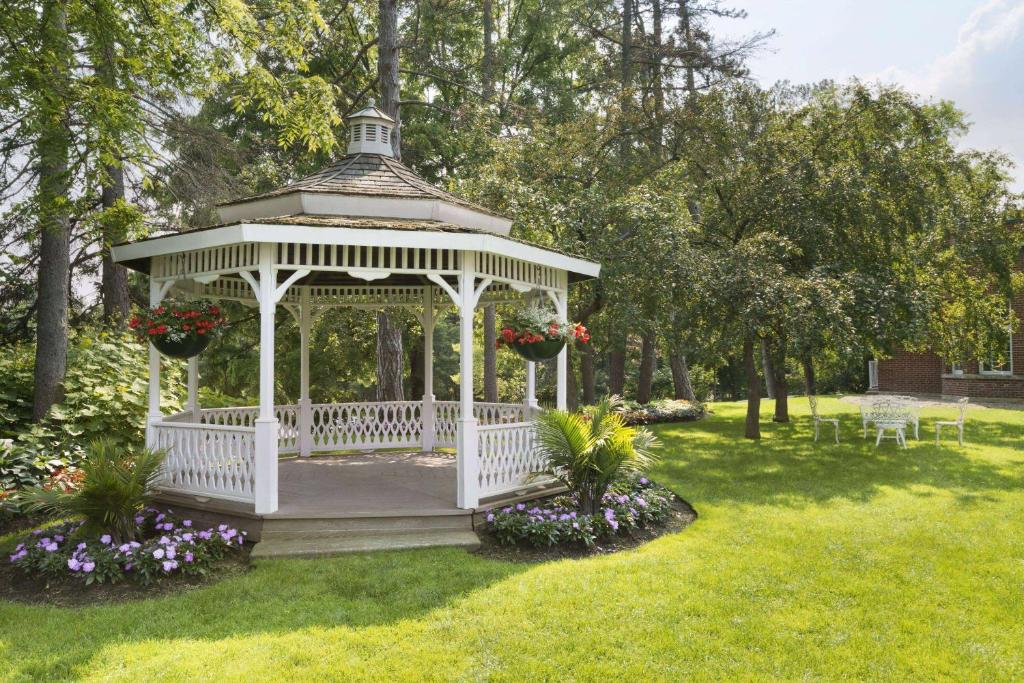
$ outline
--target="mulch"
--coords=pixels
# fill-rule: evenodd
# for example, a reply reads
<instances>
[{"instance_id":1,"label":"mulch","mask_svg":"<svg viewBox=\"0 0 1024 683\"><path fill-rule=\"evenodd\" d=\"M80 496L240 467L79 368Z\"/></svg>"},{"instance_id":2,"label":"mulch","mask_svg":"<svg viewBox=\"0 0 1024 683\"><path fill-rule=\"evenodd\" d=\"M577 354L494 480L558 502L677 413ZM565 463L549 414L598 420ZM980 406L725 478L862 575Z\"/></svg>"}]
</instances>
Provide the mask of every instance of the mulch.
<instances>
[{"instance_id":1,"label":"mulch","mask_svg":"<svg viewBox=\"0 0 1024 683\"><path fill-rule=\"evenodd\" d=\"M631 532L599 540L594 546L589 548L581 544L565 544L547 547L535 547L523 544L510 546L500 543L494 535L486 530L486 524L480 524L477 529L477 534L481 541L481 546L475 553L488 558L510 562L536 563L568 559L578 559L609 554L635 548L666 534L677 533L694 522L699 514L686 500L674 495L670 505L671 510L668 519L661 525L637 529Z\"/></svg>"},{"instance_id":2,"label":"mulch","mask_svg":"<svg viewBox=\"0 0 1024 683\"><path fill-rule=\"evenodd\" d=\"M82 580L73 578L48 580L29 576L10 563L5 555L0 557L0 599L28 604L64 607L84 607L135 601L185 593L207 586L227 578L244 574L249 568L249 556L252 544L246 543L239 552L234 552L216 563L205 576L172 576L149 585L143 585L130 581L86 585Z\"/></svg>"}]
</instances>

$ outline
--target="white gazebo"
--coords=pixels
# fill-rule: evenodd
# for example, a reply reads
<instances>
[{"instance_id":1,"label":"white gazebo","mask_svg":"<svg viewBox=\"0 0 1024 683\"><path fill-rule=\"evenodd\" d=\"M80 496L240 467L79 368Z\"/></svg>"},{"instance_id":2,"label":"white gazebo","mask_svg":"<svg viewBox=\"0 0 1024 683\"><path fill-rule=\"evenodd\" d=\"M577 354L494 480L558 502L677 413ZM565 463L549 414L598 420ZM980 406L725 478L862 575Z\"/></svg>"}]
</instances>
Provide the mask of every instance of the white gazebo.
<instances>
[{"instance_id":1,"label":"white gazebo","mask_svg":"<svg viewBox=\"0 0 1024 683\"><path fill-rule=\"evenodd\" d=\"M279 510L279 454L298 454L300 461L313 453L399 449L429 453L440 447L456 448L453 505L465 511L480 507L481 501L522 492L534 484L526 478L539 464L533 450L532 412L536 409L533 363L528 363L526 397L524 404L478 403L472 398L474 311L482 303L520 303L532 297L545 298L565 318L569 283L598 275L600 265L509 237L511 221L430 185L393 157L389 140L394 120L372 106L351 116L348 155L325 168L284 188L219 206L221 225L115 246L114 260L150 276L150 305L158 305L171 291L182 296L242 302L260 311L259 407L204 409L197 403L198 359L189 360L187 410L174 416L160 414L160 356L150 347L148 446L167 450L163 488L196 501L231 501L262 517ZM312 323L321 312L334 306L374 310L384 307L406 307L417 316L424 330L424 394L421 400L379 403L313 404L309 395L309 338ZM433 330L438 311L454 305L460 316L460 401L435 401L433 394ZM279 305L297 320L301 338L300 397L296 405L274 405L274 318ZM564 349L557 359L557 406L565 408L567 359Z\"/></svg>"}]
</instances>

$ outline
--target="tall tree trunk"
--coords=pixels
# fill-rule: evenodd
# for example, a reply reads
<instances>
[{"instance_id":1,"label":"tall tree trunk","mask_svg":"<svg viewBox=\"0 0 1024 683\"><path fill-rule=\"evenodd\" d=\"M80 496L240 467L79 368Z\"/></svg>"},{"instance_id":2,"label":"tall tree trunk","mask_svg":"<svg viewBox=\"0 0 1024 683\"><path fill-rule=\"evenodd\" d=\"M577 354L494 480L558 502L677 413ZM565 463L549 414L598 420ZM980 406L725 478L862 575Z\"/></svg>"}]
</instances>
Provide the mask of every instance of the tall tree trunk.
<instances>
[{"instance_id":1,"label":"tall tree trunk","mask_svg":"<svg viewBox=\"0 0 1024 683\"><path fill-rule=\"evenodd\" d=\"M584 405L594 405L596 402L596 389L594 359L594 352L588 345L578 343L577 347L579 351L580 363L580 370L582 389L582 397Z\"/></svg>"},{"instance_id":2,"label":"tall tree trunk","mask_svg":"<svg viewBox=\"0 0 1024 683\"><path fill-rule=\"evenodd\" d=\"M70 253L70 221L65 203L69 192L68 159L71 144L68 119L67 86L70 64L70 45L67 33L64 4L58 0L43 2L41 17L42 54L46 57L45 67L49 74L46 91L42 92L41 119L43 126L36 148L39 169L38 194L40 210L40 254L37 288L37 338L34 373L33 420L38 421L46 415L50 407L61 400L67 360Z\"/></svg>"},{"instance_id":3,"label":"tall tree trunk","mask_svg":"<svg viewBox=\"0 0 1024 683\"><path fill-rule=\"evenodd\" d=\"M494 96L495 72L495 58L493 40L494 25L493 6L492 0L482 0L483 46L483 57L481 65L481 93L486 103L490 103Z\"/></svg>"},{"instance_id":4,"label":"tall tree trunk","mask_svg":"<svg viewBox=\"0 0 1024 683\"><path fill-rule=\"evenodd\" d=\"M685 82L687 94L687 104L692 107L695 103L695 78L693 62L695 57L695 53L690 16L690 12L688 4L691 0L680 0L679 9L679 24L683 39L684 46L687 52L687 57L685 61Z\"/></svg>"},{"instance_id":5,"label":"tall tree trunk","mask_svg":"<svg viewBox=\"0 0 1024 683\"><path fill-rule=\"evenodd\" d=\"M802 356L801 361L804 373L805 391L808 396L817 394L815 372L813 362L813 357L808 353Z\"/></svg>"},{"instance_id":6,"label":"tall tree trunk","mask_svg":"<svg viewBox=\"0 0 1024 683\"><path fill-rule=\"evenodd\" d=\"M130 309L130 299L127 268L114 262L111 253L111 246L125 240L127 236L124 225L115 220L108 220L103 222L102 238L101 293L104 320L108 323L126 319ZM105 178L101 188L101 202L104 210L110 209L125 198L124 172L120 163L104 164ZM113 44L108 39L101 52L101 61L97 68L97 75L107 89L117 91L118 85L114 48Z\"/></svg>"},{"instance_id":7,"label":"tall tree trunk","mask_svg":"<svg viewBox=\"0 0 1024 683\"><path fill-rule=\"evenodd\" d=\"M624 91L630 87L632 80L632 62L633 14L634 0L623 0L621 47L621 82Z\"/></svg>"},{"instance_id":8,"label":"tall tree trunk","mask_svg":"<svg viewBox=\"0 0 1024 683\"><path fill-rule=\"evenodd\" d=\"M608 389L610 394L619 396L623 396L625 381L625 373L626 353L624 348L620 349L614 349L610 351L608 361L609 365L608 370Z\"/></svg>"},{"instance_id":9,"label":"tall tree trunk","mask_svg":"<svg viewBox=\"0 0 1024 683\"><path fill-rule=\"evenodd\" d=\"M781 423L789 422L788 401L788 382L786 372L786 354L787 342L784 337L776 340L768 346L768 352L772 367L773 377L773 382L775 389L775 410L773 421Z\"/></svg>"},{"instance_id":10,"label":"tall tree trunk","mask_svg":"<svg viewBox=\"0 0 1024 683\"><path fill-rule=\"evenodd\" d=\"M776 399L776 378L770 346L770 341L764 338L760 339L760 350L766 389L766 398L771 399Z\"/></svg>"},{"instance_id":11,"label":"tall tree trunk","mask_svg":"<svg viewBox=\"0 0 1024 683\"><path fill-rule=\"evenodd\" d=\"M754 341L751 337L744 341L743 348L744 362L748 387L747 410L745 428L745 438L760 440L759 415L761 395L760 388L760 381L755 360Z\"/></svg>"},{"instance_id":12,"label":"tall tree trunk","mask_svg":"<svg viewBox=\"0 0 1024 683\"><path fill-rule=\"evenodd\" d=\"M376 368L377 382L376 395L377 401L405 401L403 381L403 364L402 329L394 325L386 313L380 310L377 314L377 349Z\"/></svg>"},{"instance_id":13,"label":"tall tree trunk","mask_svg":"<svg viewBox=\"0 0 1024 683\"><path fill-rule=\"evenodd\" d=\"M392 147L395 159L401 159L401 127L400 105L398 11L397 0L379 0L378 55L378 76L381 99L381 109L395 120L392 136Z\"/></svg>"},{"instance_id":14,"label":"tall tree trunk","mask_svg":"<svg viewBox=\"0 0 1024 683\"><path fill-rule=\"evenodd\" d=\"M697 400L691 383L686 355L678 352L669 352L669 361L673 379L674 398L678 400L687 400L693 402Z\"/></svg>"},{"instance_id":15,"label":"tall tree trunk","mask_svg":"<svg viewBox=\"0 0 1024 683\"><path fill-rule=\"evenodd\" d=\"M397 0L379 0L378 55L378 77L381 99L381 109L395 120L391 141L395 159L401 159L400 107L399 72L398 13ZM404 400L404 393L402 368L404 359L401 329L393 324L386 312L380 310L377 314L377 400Z\"/></svg>"},{"instance_id":16,"label":"tall tree trunk","mask_svg":"<svg viewBox=\"0 0 1024 683\"><path fill-rule=\"evenodd\" d=\"M652 392L653 377L656 363L656 341L653 335L649 334L645 334L642 338L641 360L639 368L638 378L637 399L638 403L645 404L650 403Z\"/></svg>"},{"instance_id":17,"label":"tall tree trunk","mask_svg":"<svg viewBox=\"0 0 1024 683\"><path fill-rule=\"evenodd\" d=\"M497 337L495 304L490 304L484 307L484 348L483 371L484 398L485 402L498 402L497 366L497 350L496 345Z\"/></svg>"}]
</instances>

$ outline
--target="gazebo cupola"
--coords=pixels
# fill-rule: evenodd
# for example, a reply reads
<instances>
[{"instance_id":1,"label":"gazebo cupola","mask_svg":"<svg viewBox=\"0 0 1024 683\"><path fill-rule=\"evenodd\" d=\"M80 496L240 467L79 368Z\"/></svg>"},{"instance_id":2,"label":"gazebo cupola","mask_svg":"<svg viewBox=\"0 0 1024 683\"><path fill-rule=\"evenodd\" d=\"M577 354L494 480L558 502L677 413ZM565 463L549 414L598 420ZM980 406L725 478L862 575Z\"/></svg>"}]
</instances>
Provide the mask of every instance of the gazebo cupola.
<instances>
[{"instance_id":1,"label":"gazebo cupola","mask_svg":"<svg viewBox=\"0 0 1024 683\"><path fill-rule=\"evenodd\" d=\"M350 132L346 156L286 186L217 206L221 224L115 246L113 259L150 276L150 304L156 306L171 292L184 296L241 302L258 308L260 319L259 406L207 410L197 405L198 363L190 359L188 411L169 417L160 411L160 356L150 349L149 445L167 450L165 489L189 496L224 499L243 503L262 516L278 510L278 454L354 450L455 447L457 484L452 493L459 508L474 509L484 500L532 486L531 472L539 465L533 443L534 363L527 363L526 401L518 404L483 404L473 401L474 310L483 303L547 302L562 320L566 317L569 283L599 275L599 264L508 237L513 221L429 183L393 156L390 140L396 121L372 105L348 117ZM334 306L374 311L386 307L405 308L418 318L424 333L424 396L387 403L315 403L309 392L311 327L321 312ZM436 401L433 392L433 332L437 315L452 307L459 315L460 392L458 401ZM296 318L300 332L299 400L291 405L275 404L274 354L275 318L282 309ZM556 406L565 407L568 359L564 348L556 360Z\"/></svg>"},{"instance_id":2,"label":"gazebo cupola","mask_svg":"<svg viewBox=\"0 0 1024 683\"><path fill-rule=\"evenodd\" d=\"M367 107L347 117L349 124L349 139L347 149L347 154L351 155L364 153L388 156L394 156L391 141L391 135L395 125L395 120L377 108L371 99Z\"/></svg>"}]
</instances>

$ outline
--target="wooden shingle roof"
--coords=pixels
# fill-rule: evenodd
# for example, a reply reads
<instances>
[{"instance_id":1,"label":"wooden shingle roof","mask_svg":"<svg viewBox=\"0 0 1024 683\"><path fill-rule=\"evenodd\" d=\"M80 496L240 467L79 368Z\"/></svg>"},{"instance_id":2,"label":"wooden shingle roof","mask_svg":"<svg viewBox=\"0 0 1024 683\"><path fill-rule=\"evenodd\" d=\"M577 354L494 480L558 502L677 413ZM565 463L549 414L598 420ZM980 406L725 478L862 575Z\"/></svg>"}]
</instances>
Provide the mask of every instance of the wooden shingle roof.
<instances>
[{"instance_id":1,"label":"wooden shingle roof","mask_svg":"<svg viewBox=\"0 0 1024 683\"><path fill-rule=\"evenodd\" d=\"M223 203L222 207L299 192L363 196L373 197L440 200L486 214L498 215L487 209L467 201L432 185L396 159L383 155L362 153L347 156L310 175L283 187L256 195Z\"/></svg>"}]
</instances>

